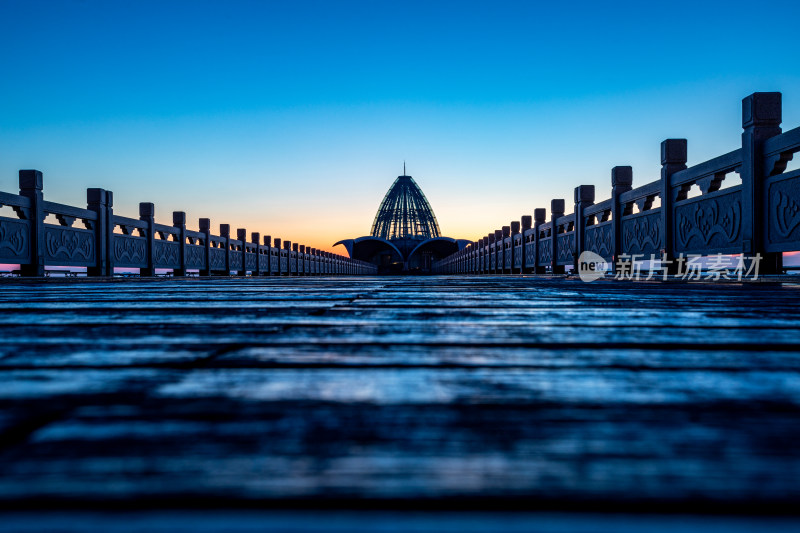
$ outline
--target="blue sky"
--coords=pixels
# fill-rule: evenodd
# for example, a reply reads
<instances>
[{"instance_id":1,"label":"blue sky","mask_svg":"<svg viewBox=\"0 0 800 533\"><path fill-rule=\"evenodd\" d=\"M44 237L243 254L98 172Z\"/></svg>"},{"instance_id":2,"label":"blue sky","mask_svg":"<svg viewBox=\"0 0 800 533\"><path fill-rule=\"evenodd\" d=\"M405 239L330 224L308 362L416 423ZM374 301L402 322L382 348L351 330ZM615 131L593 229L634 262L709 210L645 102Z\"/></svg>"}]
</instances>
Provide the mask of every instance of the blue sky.
<instances>
[{"instance_id":1,"label":"blue sky","mask_svg":"<svg viewBox=\"0 0 800 533\"><path fill-rule=\"evenodd\" d=\"M84 204L86 186L114 190L117 212L136 217L138 201L154 201L159 219L169 222L171 210L186 210L193 225L199 216L326 249L337 239L367 234L381 198L406 160L409 172L423 188L447 236L475 239L558 197L571 199L574 186L595 183L600 201L608 196L610 168L622 164L633 165L635 185L658 178L660 141L669 137L688 137L690 164L736 148L740 138L740 99L753 91L783 91L785 129L800 126L800 71L792 26L800 17L798 2L573 2L555 6L528 2L213 2L72 1L52 2L0 0L0 190L15 191L18 168L37 168L45 172L45 197L64 203Z\"/></svg>"}]
</instances>

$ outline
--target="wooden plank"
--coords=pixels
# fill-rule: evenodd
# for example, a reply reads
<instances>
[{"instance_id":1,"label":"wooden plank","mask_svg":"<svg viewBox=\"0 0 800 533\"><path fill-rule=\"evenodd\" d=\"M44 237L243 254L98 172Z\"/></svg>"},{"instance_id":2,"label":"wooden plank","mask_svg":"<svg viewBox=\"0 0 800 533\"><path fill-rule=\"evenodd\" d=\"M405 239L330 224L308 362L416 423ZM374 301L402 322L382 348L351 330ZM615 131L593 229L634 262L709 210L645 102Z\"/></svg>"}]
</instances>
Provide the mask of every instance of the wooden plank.
<instances>
[{"instance_id":1,"label":"wooden plank","mask_svg":"<svg viewBox=\"0 0 800 533\"><path fill-rule=\"evenodd\" d=\"M375 504L443 508L458 500L478 510L501 503L509 508L765 512L791 509L800 497L800 423L800 284L713 284L582 282L555 278L487 277L406 278L290 278L134 280L0 280L0 504L3 508L116 505L205 507L236 505L321 507L325 502L350 507Z\"/></svg>"}]
</instances>

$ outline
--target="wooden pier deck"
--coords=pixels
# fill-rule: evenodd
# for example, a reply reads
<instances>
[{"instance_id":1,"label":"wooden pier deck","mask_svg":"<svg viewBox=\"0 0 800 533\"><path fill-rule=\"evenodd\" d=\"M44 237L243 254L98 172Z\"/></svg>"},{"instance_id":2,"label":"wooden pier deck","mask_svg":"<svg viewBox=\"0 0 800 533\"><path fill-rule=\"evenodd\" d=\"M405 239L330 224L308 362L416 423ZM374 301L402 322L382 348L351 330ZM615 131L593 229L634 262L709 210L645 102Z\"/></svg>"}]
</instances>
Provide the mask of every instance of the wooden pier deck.
<instances>
[{"instance_id":1,"label":"wooden pier deck","mask_svg":"<svg viewBox=\"0 0 800 533\"><path fill-rule=\"evenodd\" d=\"M364 278L264 278L64 280L0 279L0 504L5 511L52 509L336 509L570 511L753 513L797 513L800 494L800 283L714 284L595 282L533 277L372 277Z\"/></svg>"}]
</instances>

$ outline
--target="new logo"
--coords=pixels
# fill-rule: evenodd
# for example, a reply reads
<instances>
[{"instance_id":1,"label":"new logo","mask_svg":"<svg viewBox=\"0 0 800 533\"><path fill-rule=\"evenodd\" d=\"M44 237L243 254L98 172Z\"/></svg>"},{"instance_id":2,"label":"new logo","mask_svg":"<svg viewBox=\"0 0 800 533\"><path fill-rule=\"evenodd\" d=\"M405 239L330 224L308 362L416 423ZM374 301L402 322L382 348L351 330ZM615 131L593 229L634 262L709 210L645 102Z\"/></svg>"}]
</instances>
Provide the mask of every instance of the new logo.
<instances>
[{"instance_id":1,"label":"new logo","mask_svg":"<svg viewBox=\"0 0 800 533\"><path fill-rule=\"evenodd\" d=\"M591 282L596 280L605 276L606 272L609 268L609 265L602 256L590 251L583 251L578 258L578 273L581 280L585 282Z\"/></svg>"}]
</instances>

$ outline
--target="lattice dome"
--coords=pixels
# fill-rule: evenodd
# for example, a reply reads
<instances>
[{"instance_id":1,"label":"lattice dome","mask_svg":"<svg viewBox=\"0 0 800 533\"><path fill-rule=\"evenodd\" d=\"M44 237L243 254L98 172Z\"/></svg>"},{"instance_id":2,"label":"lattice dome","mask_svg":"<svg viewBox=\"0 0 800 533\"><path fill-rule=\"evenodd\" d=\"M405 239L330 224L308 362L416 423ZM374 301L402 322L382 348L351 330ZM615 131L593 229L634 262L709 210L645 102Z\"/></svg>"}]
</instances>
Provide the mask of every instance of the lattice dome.
<instances>
[{"instance_id":1,"label":"lattice dome","mask_svg":"<svg viewBox=\"0 0 800 533\"><path fill-rule=\"evenodd\" d=\"M402 175L398 177L392 185L381 203L372 226L371 235L389 240L408 238L434 238L440 236L440 230L435 216L425 196L411 176Z\"/></svg>"}]
</instances>

